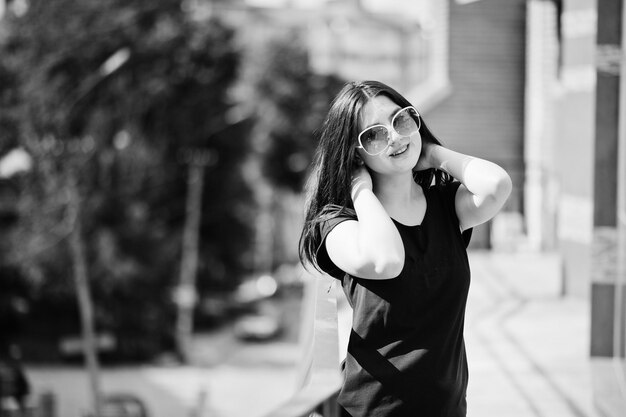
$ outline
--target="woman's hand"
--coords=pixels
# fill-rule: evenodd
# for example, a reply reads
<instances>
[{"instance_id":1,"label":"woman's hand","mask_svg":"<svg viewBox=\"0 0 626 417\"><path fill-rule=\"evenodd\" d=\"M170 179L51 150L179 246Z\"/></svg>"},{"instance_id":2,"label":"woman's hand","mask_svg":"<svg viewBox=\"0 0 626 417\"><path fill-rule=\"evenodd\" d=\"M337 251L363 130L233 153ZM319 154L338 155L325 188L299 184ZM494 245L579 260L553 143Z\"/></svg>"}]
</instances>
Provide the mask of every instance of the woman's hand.
<instances>
[{"instance_id":1,"label":"woman's hand","mask_svg":"<svg viewBox=\"0 0 626 417\"><path fill-rule=\"evenodd\" d=\"M462 154L441 146L431 145L425 153L426 158L433 168L439 169L447 173L462 183L455 196L455 207L460 226L464 230L473 227L491 219L503 206L511 192L512 188L511 178L505 170L492 162Z\"/></svg>"},{"instance_id":2,"label":"woman's hand","mask_svg":"<svg viewBox=\"0 0 626 417\"><path fill-rule=\"evenodd\" d=\"M351 196L354 201L360 191L366 189L371 190L373 189L373 185L371 176L367 169L363 164L355 169L352 175L351 186Z\"/></svg>"},{"instance_id":3,"label":"woman's hand","mask_svg":"<svg viewBox=\"0 0 626 417\"><path fill-rule=\"evenodd\" d=\"M422 142L422 147L420 156L416 165L413 169L413 171L421 171L433 168L439 168L434 160L432 154L432 150L439 145L432 143Z\"/></svg>"}]
</instances>

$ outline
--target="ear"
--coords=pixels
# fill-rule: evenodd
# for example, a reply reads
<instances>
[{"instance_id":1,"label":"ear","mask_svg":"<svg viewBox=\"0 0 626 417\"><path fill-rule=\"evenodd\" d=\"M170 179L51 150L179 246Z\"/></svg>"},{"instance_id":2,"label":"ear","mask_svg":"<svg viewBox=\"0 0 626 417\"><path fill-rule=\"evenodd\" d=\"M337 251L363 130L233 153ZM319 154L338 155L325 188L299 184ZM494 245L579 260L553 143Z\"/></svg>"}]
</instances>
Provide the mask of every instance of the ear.
<instances>
[{"instance_id":1,"label":"ear","mask_svg":"<svg viewBox=\"0 0 626 417\"><path fill-rule=\"evenodd\" d=\"M355 162L357 165L358 166L363 166L364 164L364 162L362 158L361 157L358 152L355 152Z\"/></svg>"}]
</instances>

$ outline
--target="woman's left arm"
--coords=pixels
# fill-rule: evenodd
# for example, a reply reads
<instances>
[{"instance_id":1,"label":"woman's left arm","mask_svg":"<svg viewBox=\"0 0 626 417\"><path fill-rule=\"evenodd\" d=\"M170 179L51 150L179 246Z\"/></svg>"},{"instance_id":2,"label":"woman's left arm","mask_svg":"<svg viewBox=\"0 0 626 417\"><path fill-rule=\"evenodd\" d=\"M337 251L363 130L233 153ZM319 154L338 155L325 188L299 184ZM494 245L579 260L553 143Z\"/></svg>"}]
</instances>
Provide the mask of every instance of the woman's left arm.
<instances>
[{"instance_id":1,"label":"woman's left arm","mask_svg":"<svg viewBox=\"0 0 626 417\"><path fill-rule=\"evenodd\" d=\"M459 153L435 144L423 146L424 154L420 165L438 169L446 172L461 182L456 194L455 201L456 210L461 229L465 230L483 223L495 216L500 210L511 193L512 187L511 179L507 172L499 166L491 162Z\"/></svg>"}]
</instances>

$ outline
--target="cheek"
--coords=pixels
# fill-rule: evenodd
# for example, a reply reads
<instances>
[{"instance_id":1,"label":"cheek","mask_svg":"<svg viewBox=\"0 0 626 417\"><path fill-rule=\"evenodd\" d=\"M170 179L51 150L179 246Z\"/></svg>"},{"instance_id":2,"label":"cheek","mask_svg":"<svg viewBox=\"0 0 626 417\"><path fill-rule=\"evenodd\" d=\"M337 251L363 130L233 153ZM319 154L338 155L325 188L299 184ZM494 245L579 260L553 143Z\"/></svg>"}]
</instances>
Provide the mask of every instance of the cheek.
<instances>
[{"instance_id":1,"label":"cheek","mask_svg":"<svg viewBox=\"0 0 626 417\"><path fill-rule=\"evenodd\" d=\"M419 132L412 136L412 138L413 142L417 145L418 145L420 149L421 149L423 141L422 140L420 133Z\"/></svg>"},{"instance_id":2,"label":"cheek","mask_svg":"<svg viewBox=\"0 0 626 417\"><path fill-rule=\"evenodd\" d=\"M376 170L381 162L378 161L379 157L377 156L372 156L366 153L362 150L358 148L355 158L355 162L360 166L364 166L370 169Z\"/></svg>"},{"instance_id":3,"label":"cheek","mask_svg":"<svg viewBox=\"0 0 626 417\"><path fill-rule=\"evenodd\" d=\"M418 157L421 156L423 143L420 135L418 133L411 138L411 139L413 147Z\"/></svg>"},{"instance_id":4,"label":"cheek","mask_svg":"<svg viewBox=\"0 0 626 417\"><path fill-rule=\"evenodd\" d=\"M365 154L362 157L363 162L366 167L372 169L376 169L380 164L379 160L379 156L372 156Z\"/></svg>"}]
</instances>

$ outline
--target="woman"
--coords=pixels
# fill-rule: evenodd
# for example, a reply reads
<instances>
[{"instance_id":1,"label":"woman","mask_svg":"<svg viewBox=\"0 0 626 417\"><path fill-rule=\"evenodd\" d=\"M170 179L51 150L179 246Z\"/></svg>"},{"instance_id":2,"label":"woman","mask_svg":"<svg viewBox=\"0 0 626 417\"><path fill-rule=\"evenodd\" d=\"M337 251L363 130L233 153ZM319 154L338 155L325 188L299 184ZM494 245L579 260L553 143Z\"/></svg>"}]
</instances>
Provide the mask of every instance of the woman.
<instances>
[{"instance_id":1,"label":"woman","mask_svg":"<svg viewBox=\"0 0 626 417\"><path fill-rule=\"evenodd\" d=\"M353 310L353 322L343 369L345 378L338 401L349 416L465 416L468 374L463 335L464 315L470 275L466 250L473 227L490 219L500 210L511 192L511 179L504 170L491 162L458 153L443 147L425 125L419 114L402 95L379 81L348 83L334 100L324 124L307 191L306 218L300 241L300 255L302 263L309 263L341 281L344 291Z\"/></svg>"}]
</instances>

